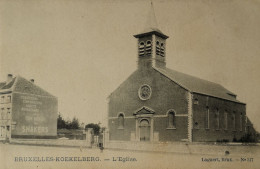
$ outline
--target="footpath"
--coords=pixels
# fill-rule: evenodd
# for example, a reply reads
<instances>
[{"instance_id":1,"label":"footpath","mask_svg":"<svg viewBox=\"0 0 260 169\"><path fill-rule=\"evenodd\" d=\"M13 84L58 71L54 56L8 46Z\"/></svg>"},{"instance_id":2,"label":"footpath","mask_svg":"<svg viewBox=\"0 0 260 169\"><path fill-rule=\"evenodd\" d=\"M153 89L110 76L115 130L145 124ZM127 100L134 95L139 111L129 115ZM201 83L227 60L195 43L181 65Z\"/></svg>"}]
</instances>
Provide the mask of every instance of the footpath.
<instances>
[{"instance_id":1,"label":"footpath","mask_svg":"<svg viewBox=\"0 0 260 169\"><path fill-rule=\"evenodd\" d=\"M180 142L162 143L134 142L130 142L114 141L112 142L107 142L103 145L105 149L124 151L136 151L149 152L168 153L185 154L189 154L220 155L228 155L230 154L240 156L241 154L245 155L249 155L260 156L260 147L259 143L252 144L232 143L196 143ZM42 146L70 147L89 148L93 147L98 148L96 146L92 146L91 143L86 140L78 140L56 139L12 139L9 144L35 145Z\"/></svg>"}]
</instances>

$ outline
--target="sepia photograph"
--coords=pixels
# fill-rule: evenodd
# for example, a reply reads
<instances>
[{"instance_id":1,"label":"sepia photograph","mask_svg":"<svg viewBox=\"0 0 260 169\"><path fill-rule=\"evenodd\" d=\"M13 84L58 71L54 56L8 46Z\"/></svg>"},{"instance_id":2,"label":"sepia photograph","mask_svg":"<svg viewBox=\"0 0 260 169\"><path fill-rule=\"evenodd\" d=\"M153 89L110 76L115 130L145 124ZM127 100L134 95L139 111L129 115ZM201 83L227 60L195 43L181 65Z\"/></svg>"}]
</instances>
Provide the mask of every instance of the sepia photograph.
<instances>
[{"instance_id":1,"label":"sepia photograph","mask_svg":"<svg viewBox=\"0 0 260 169\"><path fill-rule=\"evenodd\" d=\"M260 169L260 96L260 7L260 0L94 0L0 0L0 169L60 169L85 168L94 169L98 168L183 169L214 169L218 168L229 169Z\"/></svg>"}]
</instances>

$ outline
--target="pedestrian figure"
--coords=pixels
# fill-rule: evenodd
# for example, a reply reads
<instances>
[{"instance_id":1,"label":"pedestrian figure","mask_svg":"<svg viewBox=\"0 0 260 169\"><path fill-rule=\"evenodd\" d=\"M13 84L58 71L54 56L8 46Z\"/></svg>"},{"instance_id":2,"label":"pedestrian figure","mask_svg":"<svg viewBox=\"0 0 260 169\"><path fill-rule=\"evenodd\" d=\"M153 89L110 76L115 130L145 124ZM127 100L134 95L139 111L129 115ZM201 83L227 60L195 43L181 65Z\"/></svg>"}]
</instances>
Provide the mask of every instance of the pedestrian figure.
<instances>
[{"instance_id":1,"label":"pedestrian figure","mask_svg":"<svg viewBox=\"0 0 260 169\"><path fill-rule=\"evenodd\" d=\"M104 148L103 145L103 135L101 133L98 138L99 139L98 142L99 144L98 145L102 153Z\"/></svg>"},{"instance_id":2,"label":"pedestrian figure","mask_svg":"<svg viewBox=\"0 0 260 169\"><path fill-rule=\"evenodd\" d=\"M104 148L102 143L101 142L99 146L100 148L100 152L102 153Z\"/></svg>"}]
</instances>

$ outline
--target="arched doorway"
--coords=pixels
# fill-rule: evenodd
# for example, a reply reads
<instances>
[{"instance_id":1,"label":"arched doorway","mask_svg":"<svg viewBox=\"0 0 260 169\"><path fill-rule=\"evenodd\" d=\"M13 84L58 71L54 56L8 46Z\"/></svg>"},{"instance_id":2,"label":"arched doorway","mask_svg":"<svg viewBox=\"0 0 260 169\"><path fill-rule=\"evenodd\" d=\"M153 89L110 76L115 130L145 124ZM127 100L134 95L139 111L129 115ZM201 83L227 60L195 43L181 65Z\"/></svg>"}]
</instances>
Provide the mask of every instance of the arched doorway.
<instances>
[{"instance_id":1,"label":"arched doorway","mask_svg":"<svg viewBox=\"0 0 260 169\"><path fill-rule=\"evenodd\" d=\"M140 141L150 141L150 125L148 120L146 119L142 119L140 122Z\"/></svg>"}]
</instances>

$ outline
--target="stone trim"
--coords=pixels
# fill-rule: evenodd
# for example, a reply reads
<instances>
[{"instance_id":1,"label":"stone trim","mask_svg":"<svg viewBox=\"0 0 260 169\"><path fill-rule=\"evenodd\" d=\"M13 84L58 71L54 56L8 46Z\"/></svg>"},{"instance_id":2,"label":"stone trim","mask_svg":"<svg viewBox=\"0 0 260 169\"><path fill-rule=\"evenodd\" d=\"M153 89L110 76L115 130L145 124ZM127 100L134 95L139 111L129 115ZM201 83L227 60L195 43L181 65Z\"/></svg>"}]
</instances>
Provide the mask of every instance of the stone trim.
<instances>
[{"instance_id":1,"label":"stone trim","mask_svg":"<svg viewBox=\"0 0 260 169\"><path fill-rule=\"evenodd\" d=\"M153 115L153 118L166 118L169 116L165 115ZM188 114L177 114L174 116L181 117L188 117ZM124 119L132 119L136 118L136 116L124 116ZM108 119L117 119L118 117L119 116L115 117L108 117Z\"/></svg>"},{"instance_id":2,"label":"stone trim","mask_svg":"<svg viewBox=\"0 0 260 169\"><path fill-rule=\"evenodd\" d=\"M118 112L117 115L117 119L121 113L125 119L125 113L123 112Z\"/></svg>"},{"instance_id":3,"label":"stone trim","mask_svg":"<svg viewBox=\"0 0 260 169\"><path fill-rule=\"evenodd\" d=\"M153 117L161 118L168 117L168 114L164 115L154 115ZM176 117L188 117L188 114L175 114Z\"/></svg>"},{"instance_id":4,"label":"stone trim","mask_svg":"<svg viewBox=\"0 0 260 169\"><path fill-rule=\"evenodd\" d=\"M124 119L135 119L137 117L133 116L124 116ZM118 119L118 115L117 117L108 117L108 119Z\"/></svg>"},{"instance_id":5,"label":"stone trim","mask_svg":"<svg viewBox=\"0 0 260 169\"><path fill-rule=\"evenodd\" d=\"M192 142L192 137L193 137L192 135L193 123L193 119L192 104L192 100L193 94L192 96L191 92L188 92L187 101L188 99L188 138L189 142Z\"/></svg>"},{"instance_id":6,"label":"stone trim","mask_svg":"<svg viewBox=\"0 0 260 169\"><path fill-rule=\"evenodd\" d=\"M166 130L176 130L176 127L171 128L167 127L169 128L166 128Z\"/></svg>"},{"instance_id":7,"label":"stone trim","mask_svg":"<svg viewBox=\"0 0 260 169\"><path fill-rule=\"evenodd\" d=\"M155 39L155 34L153 34L152 37L152 43L153 41L152 46L152 59L154 59L152 63L152 66L155 66L156 64L156 59L155 61L156 55L156 45L155 41L156 37Z\"/></svg>"},{"instance_id":8,"label":"stone trim","mask_svg":"<svg viewBox=\"0 0 260 169\"><path fill-rule=\"evenodd\" d=\"M154 110L148 107L144 106L143 106L140 108L135 111L134 110L134 114L138 114L136 113L143 109L145 109L153 113L152 114L156 113L155 112Z\"/></svg>"}]
</instances>

